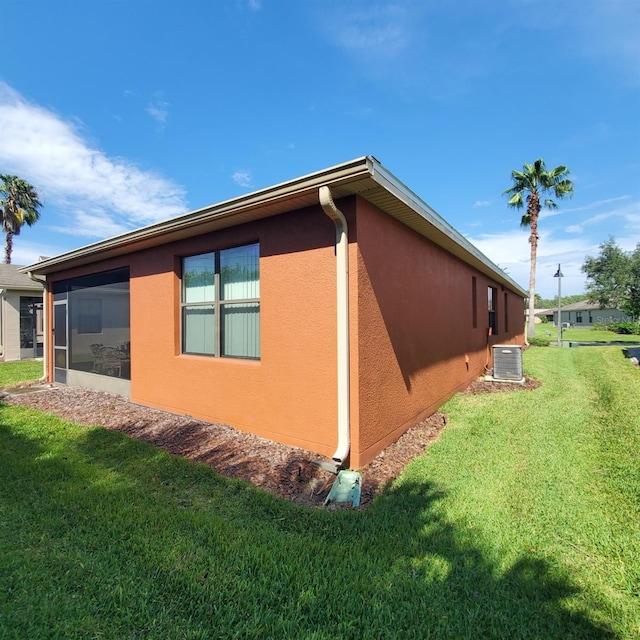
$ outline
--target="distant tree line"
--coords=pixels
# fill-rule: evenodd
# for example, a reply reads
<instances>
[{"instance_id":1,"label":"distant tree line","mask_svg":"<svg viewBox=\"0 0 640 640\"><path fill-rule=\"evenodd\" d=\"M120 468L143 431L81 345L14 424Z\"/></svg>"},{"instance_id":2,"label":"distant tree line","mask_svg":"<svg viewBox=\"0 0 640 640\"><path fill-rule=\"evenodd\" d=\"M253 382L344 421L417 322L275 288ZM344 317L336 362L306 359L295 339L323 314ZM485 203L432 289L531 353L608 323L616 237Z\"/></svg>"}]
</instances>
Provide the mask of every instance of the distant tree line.
<instances>
[{"instance_id":1,"label":"distant tree line","mask_svg":"<svg viewBox=\"0 0 640 640\"><path fill-rule=\"evenodd\" d=\"M586 293L562 296L561 301L562 306L585 300L599 305L601 309L605 308L618 309L635 318L640 318L640 242L633 251L625 252L616 242L614 237L610 236L608 240L600 244L600 253L597 257L587 256L580 270L586 275ZM547 299L535 294L535 308L540 309L555 308L559 305L557 296Z\"/></svg>"},{"instance_id":2,"label":"distant tree line","mask_svg":"<svg viewBox=\"0 0 640 640\"><path fill-rule=\"evenodd\" d=\"M595 257L587 256L581 270L587 277L586 287L587 297L589 301L599 304L601 308L616 308L635 318L640 318L640 243L637 244L635 250L627 253L616 243L614 237L610 236L608 240L600 244L600 254Z\"/></svg>"},{"instance_id":3,"label":"distant tree line","mask_svg":"<svg viewBox=\"0 0 640 640\"><path fill-rule=\"evenodd\" d=\"M537 309L542 309L557 308L558 304L558 299L557 295L550 299L539 297L541 296L536 295L536 301L535 305ZM587 297L585 293L577 294L565 296L561 296L561 304L564 306L585 300Z\"/></svg>"}]
</instances>

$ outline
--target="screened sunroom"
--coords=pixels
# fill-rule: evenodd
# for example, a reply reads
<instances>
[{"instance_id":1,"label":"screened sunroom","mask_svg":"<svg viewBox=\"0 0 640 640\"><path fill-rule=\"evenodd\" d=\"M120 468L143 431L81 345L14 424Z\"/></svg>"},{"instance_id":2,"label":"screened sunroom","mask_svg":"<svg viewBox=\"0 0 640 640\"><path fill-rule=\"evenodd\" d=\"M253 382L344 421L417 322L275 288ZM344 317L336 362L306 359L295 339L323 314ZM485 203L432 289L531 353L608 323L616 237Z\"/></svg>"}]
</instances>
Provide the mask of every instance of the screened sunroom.
<instances>
[{"instance_id":1,"label":"screened sunroom","mask_svg":"<svg viewBox=\"0 0 640 640\"><path fill-rule=\"evenodd\" d=\"M124 268L54 282L52 288L54 303L53 325L54 345L54 381L62 383L97 388L127 394L131 377L130 317L129 268ZM100 383L99 377L109 379Z\"/></svg>"}]
</instances>

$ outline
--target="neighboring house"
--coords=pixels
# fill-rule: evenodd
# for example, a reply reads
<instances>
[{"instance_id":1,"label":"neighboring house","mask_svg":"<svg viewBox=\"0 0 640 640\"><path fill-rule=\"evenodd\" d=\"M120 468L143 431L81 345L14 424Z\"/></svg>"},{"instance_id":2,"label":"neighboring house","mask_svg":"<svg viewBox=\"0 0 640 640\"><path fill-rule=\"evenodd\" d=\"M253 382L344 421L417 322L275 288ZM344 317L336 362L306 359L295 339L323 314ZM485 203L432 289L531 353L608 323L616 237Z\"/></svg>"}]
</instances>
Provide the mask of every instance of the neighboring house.
<instances>
[{"instance_id":1,"label":"neighboring house","mask_svg":"<svg viewBox=\"0 0 640 640\"><path fill-rule=\"evenodd\" d=\"M536 317L535 320L537 322L544 322L543 318L546 318L546 322L553 323L553 319L554 315L553 309L542 309L535 312Z\"/></svg>"},{"instance_id":2,"label":"neighboring house","mask_svg":"<svg viewBox=\"0 0 640 640\"><path fill-rule=\"evenodd\" d=\"M43 294L43 285L33 280L27 275L19 271L20 267L10 264L0 264L0 352L2 361L13 361L38 357L42 357L43 351L43 316L42 312Z\"/></svg>"},{"instance_id":3,"label":"neighboring house","mask_svg":"<svg viewBox=\"0 0 640 640\"><path fill-rule=\"evenodd\" d=\"M553 309L534 309L534 323L538 324L539 323L544 322L543 318L546 318L546 321L551 322L553 321ZM525 320L528 319L529 314L527 309L525 309Z\"/></svg>"},{"instance_id":4,"label":"neighboring house","mask_svg":"<svg viewBox=\"0 0 640 640\"><path fill-rule=\"evenodd\" d=\"M601 309L597 303L592 303L585 300L562 306L561 307L561 323L567 323L576 328L585 327L590 327L600 324L608 324L612 322L632 322L634 318L617 309ZM558 313L557 308L553 314L553 324L557 327Z\"/></svg>"},{"instance_id":5,"label":"neighboring house","mask_svg":"<svg viewBox=\"0 0 640 640\"><path fill-rule=\"evenodd\" d=\"M440 405L483 373L490 363L492 344L523 344L524 290L374 159L365 157L117 236L35 264L24 269L46 278L53 344L48 346L46 367L51 381L118 392L141 404L232 426L270 439L314 451L355 468L363 466L410 427L436 411Z\"/></svg>"}]
</instances>

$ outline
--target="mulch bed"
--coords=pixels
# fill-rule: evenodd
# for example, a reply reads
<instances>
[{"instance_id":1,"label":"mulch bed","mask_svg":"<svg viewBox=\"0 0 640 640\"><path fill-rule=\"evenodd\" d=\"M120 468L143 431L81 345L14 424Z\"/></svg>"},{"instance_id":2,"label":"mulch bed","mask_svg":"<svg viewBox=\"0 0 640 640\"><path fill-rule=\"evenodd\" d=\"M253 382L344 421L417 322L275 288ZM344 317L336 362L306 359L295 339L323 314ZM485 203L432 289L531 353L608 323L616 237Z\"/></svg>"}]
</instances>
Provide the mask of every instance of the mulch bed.
<instances>
[{"instance_id":1,"label":"mulch bed","mask_svg":"<svg viewBox=\"0 0 640 640\"><path fill-rule=\"evenodd\" d=\"M333 474L317 465L326 458L308 451L284 445L236 430L224 424L212 424L135 404L120 396L77 387L35 385L3 389L0 398L5 404L31 407L75 423L121 431L129 436L143 440L169 452L212 467L223 476L243 479L265 490L301 505L318 507L322 506L335 478ZM441 413L436 413L410 429L360 471L362 479L361 507L365 506L392 481L400 475L405 466L435 441L447 423L447 417ZM500 383L478 380L465 389L462 394L491 393L533 389L540 385L538 381L526 378L524 384Z\"/></svg>"}]
</instances>

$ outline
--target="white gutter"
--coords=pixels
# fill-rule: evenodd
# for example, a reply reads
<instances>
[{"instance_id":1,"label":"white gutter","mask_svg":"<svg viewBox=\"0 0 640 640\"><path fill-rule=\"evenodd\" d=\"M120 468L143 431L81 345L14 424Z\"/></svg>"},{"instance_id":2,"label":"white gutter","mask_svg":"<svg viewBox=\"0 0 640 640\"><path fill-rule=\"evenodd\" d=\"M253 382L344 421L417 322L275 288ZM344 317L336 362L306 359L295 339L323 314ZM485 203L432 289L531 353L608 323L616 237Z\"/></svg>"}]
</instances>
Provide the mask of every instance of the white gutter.
<instances>
[{"instance_id":1,"label":"white gutter","mask_svg":"<svg viewBox=\"0 0 640 640\"><path fill-rule=\"evenodd\" d=\"M338 445L332 457L341 467L348 457L350 449L350 384L349 377L350 373L349 344L349 302L348 279L349 272L348 259L348 229L345 217L335 204L328 186L320 186L319 191L319 200L325 214L334 222L336 229L336 241L335 246L336 258L337 318L337 355Z\"/></svg>"},{"instance_id":2,"label":"white gutter","mask_svg":"<svg viewBox=\"0 0 640 640\"><path fill-rule=\"evenodd\" d=\"M31 271L38 274L53 273L74 266L88 264L111 257L125 255L149 246L171 242L177 237L184 238L289 211L317 204L316 195L318 188L329 183L338 184L366 178L370 174L367 156L355 160L248 194L225 201L87 245L63 254L42 260L37 263L18 269L24 273Z\"/></svg>"},{"instance_id":3,"label":"white gutter","mask_svg":"<svg viewBox=\"0 0 640 640\"><path fill-rule=\"evenodd\" d=\"M38 382L46 382L48 379L48 353L49 341L48 318L48 284L45 278L40 279L29 270L27 273L30 279L43 285L43 325L44 329L43 334L43 375ZM37 347L34 345L34 352Z\"/></svg>"},{"instance_id":4,"label":"white gutter","mask_svg":"<svg viewBox=\"0 0 640 640\"><path fill-rule=\"evenodd\" d=\"M365 156L348 162L172 218L85 246L55 257L42 259L36 264L18 268L21 273L32 272L39 275L53 274L73 267L93 264L98 261L125 256L134 252L291 211L297 211L317 204L318 189L323 186L329 186L335 199L359 195L389 215L486 275L524 297L526 292L423 201L387 170L372 156Z\"/></svg>"}]
</instances>

